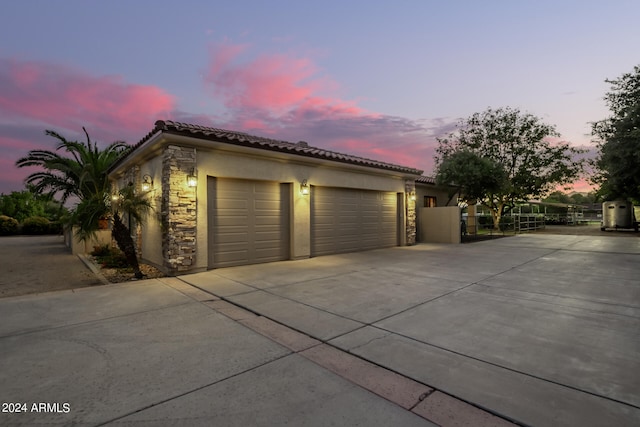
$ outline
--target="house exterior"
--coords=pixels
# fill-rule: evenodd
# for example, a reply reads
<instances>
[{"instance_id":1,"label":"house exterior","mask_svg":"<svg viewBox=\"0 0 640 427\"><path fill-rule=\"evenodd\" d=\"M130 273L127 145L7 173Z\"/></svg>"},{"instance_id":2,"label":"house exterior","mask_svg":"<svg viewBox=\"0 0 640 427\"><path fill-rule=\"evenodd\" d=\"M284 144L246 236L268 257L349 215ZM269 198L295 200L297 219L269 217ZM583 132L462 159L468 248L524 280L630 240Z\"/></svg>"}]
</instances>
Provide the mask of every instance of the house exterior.
<instances>
[{"instance_id":1,"label":"house exterior","mask_svg":"<svg viewBox=\"0 0 640 427\"><path fill-rule=\"evenodd\" d=\"M416 242L421 243L460 243L460 210L458 206L458 196L456 187L437 185L434 178L426 176L417 177L415 182L416 188Z\"/></svg>"},{"instance_id":2,"label":"house exterior","mask_svg":"<svg viewBox=\"0 0 640 427\"><path fill-rule=\"evenodd\" d=\"M414 244L416 240L415 181L422 175L420 170L312 147L305 142L291 143L227 130L169 121L157 121L152 131L114 164L108 173L116 189L129 184L147 192L152 201L153 210L145 223L134 228L141 257L169 274L201 271L214 268L311 257L321 255Z\"/></svg>"},{"instance_id":3,"label":"house exterior","mask_svg":"<svg viewBox=\"0 0 640 427\"><path fill-rule=\"evenodd\" d=\"M423 175L417 178L415 182L416 188L416 204L417 208L456 206L458 202L457 197L457 193L452 196L450 194L456 190L455 188L448 186L440 186L436 184L435 178Z\"/></svg>"}]
</instances>

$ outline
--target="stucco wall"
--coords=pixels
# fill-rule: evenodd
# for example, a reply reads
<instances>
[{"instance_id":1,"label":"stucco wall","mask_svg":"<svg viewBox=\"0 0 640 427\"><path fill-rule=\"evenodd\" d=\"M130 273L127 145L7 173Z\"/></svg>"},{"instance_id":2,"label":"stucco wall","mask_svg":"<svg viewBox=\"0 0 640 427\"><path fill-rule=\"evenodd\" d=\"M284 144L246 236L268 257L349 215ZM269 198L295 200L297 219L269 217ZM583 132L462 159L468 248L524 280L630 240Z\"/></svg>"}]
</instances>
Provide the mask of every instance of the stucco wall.
<instances>
[{"instance_id":1,"label":"stucco wall","mask_svg":"<svg viewBox=\"0 0 640 427\"><path fill-rule=\"evenodd\" d=\"M114 181L122 181L129 170L136 169L136 186L140 185L143 175L149 175L153 181L153 190L149 193L154 207L140 233L142 244L141 258L164 268L169 273L202 271L208 268L208 177L269 181L290 184L290 255L292 259L310 257L311 207L311 195L300 195L300 183L306 179L313 194L314 187L337 187L379 191L396 193L398 197L398 217L399 245L413 244L414 222L406 220L414 208L407 198L407 188L412 188L415 175L322 159L228 144L181 135L158 134L137 149L109 175ZM195 165L197 184L196 188L187 188L185 178ZM176 149L181 153L175 162L167 160L167 152ZM187 152L193 153L193 163L186 165ZM177 246L178 255L172 253Z\"/></svg>"},{"instance_id":2,"label":"stucco wall","mask_svg":"<svg viewBox=\"0 0 640 427\"><path fill-rule=\"evenodd\" d=\"M419 241L423 243L460 243L461 239L460 218L460 208L457 206L448 206L450 207L418 208L417 215L418 219Z\"/></svg>"},{"instance_id":3,"label":"stucco wall","mask_svg":"<svg viewBox=\"0 0 640 427\"><path fill-rule=\"evenodd\" d=\"M111 230L98 230L93 237L84 241L81 240L77 237L78 227L74 227L72 228L65 228L64 235L65 245L71 249L72 254L87 254L92 252L96 246L111 245Z\"/></svg>"},{"instance_id":4,"label":"stucco wall","mask_svg":"<svg viewBox=\"0 0 640 427\"><path fill-rule=\"evenodd\" d=\"M197 157L198 182L197 191L198 204L197 219L198 225L196 241L198 255L194 269L207 269L208 252L207 225L208 218L207 201L207 176L256 180L264 180L291 184L291 258L296 259L310 256L310 203L311 195L300 195L300 184L305 178L313 192L313 186L344 187L401 193L405 193L405 178L389 174L359 170L348 165L319 164L303 160L285 159L264 157L269 153L260 156L223 150L206 150L199 147ZM401 235L401 244L406 244L406 237Z\"/></svg>"},{"instance_id":5,"label":"stucco wall","mask_svg":"<svg viewBox=\"0 0 640 427\"><path fill-rule=\"evenodd\" d=\"M141 232L142 247L141 256L144 260L152 263L158 266L162 266L163 262L162 245L162 230L161 217L162 207L161 203L162 197L162 157L156 157L141 165L140 170L140 176L149 175L153 182L153 187L148 193L148 197L151 202L152 208L147 217Z\"/></svg>"},{"instance_id":6,"label":"stucco wall","mask_svg":"<svg viewBox=\"0 0 640 427\"><path fill-rule=\"evenodd\" d=\"M457 205L457 199L455 195L449 202L450 196L449 198L448 189L437 186L433 184L416 183L416 203L418 208L424 207L424 197L427 196L436 197L437 203L437 207L449 206L453 206Z\"/></svg>"}]
</instances>

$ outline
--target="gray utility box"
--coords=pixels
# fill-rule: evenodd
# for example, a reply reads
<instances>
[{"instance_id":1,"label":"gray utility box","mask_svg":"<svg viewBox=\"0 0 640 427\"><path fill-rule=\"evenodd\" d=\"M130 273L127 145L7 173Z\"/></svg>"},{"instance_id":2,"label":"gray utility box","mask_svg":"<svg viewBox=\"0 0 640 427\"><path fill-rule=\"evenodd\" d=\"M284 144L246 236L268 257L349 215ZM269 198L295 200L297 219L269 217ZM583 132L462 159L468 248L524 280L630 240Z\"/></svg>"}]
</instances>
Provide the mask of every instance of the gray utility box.
<instances>
[{"instance_id":1,"label":"gray utility box","mask_svg":"<svg viewBox=\"0 0 640 427\"><path fill-rule=\"evenodd\" d=\"M604 231L608 229L632 229L638 230L638 224L635 220L634 207L630 201L619 200L615 201L603 202L602 221L601 231Z\"/></svg>"}]
</instances>

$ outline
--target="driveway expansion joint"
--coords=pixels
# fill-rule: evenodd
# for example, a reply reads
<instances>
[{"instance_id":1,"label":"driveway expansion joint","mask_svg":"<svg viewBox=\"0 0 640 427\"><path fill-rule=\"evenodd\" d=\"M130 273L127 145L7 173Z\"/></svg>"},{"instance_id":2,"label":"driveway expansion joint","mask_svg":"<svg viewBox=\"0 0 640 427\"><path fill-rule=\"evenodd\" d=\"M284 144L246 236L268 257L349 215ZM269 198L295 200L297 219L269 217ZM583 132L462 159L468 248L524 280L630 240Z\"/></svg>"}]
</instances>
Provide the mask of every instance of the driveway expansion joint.
<instances>
[{"instance_id":1,"label":"driveway expansion joint","mask_svg":"<svg viewBox=\"0 0 640 427\"><path fill-rule=\"evenodd\" d=\"M219 300L204 303L211 308L240 323L246 327L289 349L293 354L297 354L348 381L401 407L421 417L443 426L452 425L452 421L460 418L459 413L466 417L478 417L483 423L474 423L479 426L507 426L513 424L499 417L396 372L347 351L342 350L322 339L316 338L267 317L251 311L221 296ZM434 403L430 402L422 404L437 392L440 399ZM359 347L384 337L375 337ZM455 414L447 413L448 408L455 408ZM389 330L384 336L392 334ZM492 421L486 424L486 420Z\"/></svg>"}]
</instances>

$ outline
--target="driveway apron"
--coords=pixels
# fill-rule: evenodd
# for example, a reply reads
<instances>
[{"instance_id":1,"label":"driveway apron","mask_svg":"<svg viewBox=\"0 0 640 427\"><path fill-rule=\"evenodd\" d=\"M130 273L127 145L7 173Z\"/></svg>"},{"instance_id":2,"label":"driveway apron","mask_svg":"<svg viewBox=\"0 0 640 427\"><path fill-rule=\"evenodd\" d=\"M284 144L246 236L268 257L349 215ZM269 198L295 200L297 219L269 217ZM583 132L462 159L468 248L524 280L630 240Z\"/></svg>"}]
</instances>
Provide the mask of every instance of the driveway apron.
<instances>
[{"instance_id":1,"label":"driveway apron","mask_svg":"<svg viewBox=\"0 0 640 427\"><path fill-rule=\"evenodd\" d=\"M527 425L640 425L640 281L640 239L611 236L595 236L530 234L465 245L421 245L252 266L236 267L183 276L184 281L343 350L508 419Z\"/></svg>"}]
</instances>

